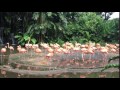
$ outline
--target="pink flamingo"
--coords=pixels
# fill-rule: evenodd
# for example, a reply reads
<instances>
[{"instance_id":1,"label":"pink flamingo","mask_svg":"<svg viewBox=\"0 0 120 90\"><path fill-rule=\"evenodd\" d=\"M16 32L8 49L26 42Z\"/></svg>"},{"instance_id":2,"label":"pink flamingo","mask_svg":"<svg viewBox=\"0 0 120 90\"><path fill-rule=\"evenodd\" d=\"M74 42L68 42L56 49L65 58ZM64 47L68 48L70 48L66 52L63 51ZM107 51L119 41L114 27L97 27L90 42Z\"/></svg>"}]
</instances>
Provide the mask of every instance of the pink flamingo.
<instances>
[{"instance_id":1,"label":"pink flamingo","mask_svg":"<svg viewBox=\"0 0 120 90\"><path fill-rule=\"evenodd\" d=\"M14 50L13 46L9 46L9 43L7 43L7 46L10 50L10 54L11 54L13 50L14 52Z\"/></svg>"},{"instance_id":2,"label":"pink flamingo","mask_svg":"<svg viewBox=\"0 0 120 90\"><path fill-rule=\"evenodd\" d=\"M37 53L41 53L42 52L41 49L37 48L38 49L35 49L36 54Z\"/></svg>"},{"instance_id":3,"label":"pink flamingo","mask_svg":"<svg viewBox=\"0 0 120 90\"><path fill-rule=\"evenodd\" d=\"M100 49L100 52L102 52L104 56L103 57L104 62L106 62L107 58L108 50L104 47Z\"/></svg>"},{"instance_id":4,"label":"pink flamingo","mask_svg":"<svg viewBox=\"0 0 120 90\"><path fill-rule=\"evenodd\" d=\"M80 78L86 78L86 76L84 75L80 75Z\"/></svg>"},{"instance_id":5,"label":"pink flamingo","mask_svg":"<svg viewBox=\"0 0 120 90\"><path fill-rule=\"evenodd\" d=\"M63 49L64 54L66 54L65 61L68 57L68 54L70 54L70 51L66 49Z\"/></svg>"},{"instance_id":6,"label":"pink flamingo","mask_svg":"<svg viewBox=\"0 0 120 90\"><path fill-rule=\"evenodd\" d=\"M37 48L38 49L35 49L36 54L37 53L41 53L42 52L41 49Z\"/></svg>"},{"instance_id":7,"label":"pink flamingo","mask_svg":"<svg viewBox=\"0 0 120 90\"><path fill-rule=\"evenodd\" d=\"M51 48L47 48L48 52L50 53L54 53L54 50Z\"/></svg>"},{"instance_id":8,"label":"pink flamingo","mask_svg":"<svg viewBox=\"0 0 120 90\"><path fill-rule=\"evenodd\" d=\"M79 47L75 47L74 46L73 51L77 53L76 59L79 59L78 54L78 53L80 49Z\"/></svg>"},{"instance_id":9,"label":"pink flamingo","mask_svg":"<svg viewBox=\"0 0 120 90\"><path fill-rule=\"evenodd\" d=\"M87 53L90 54L89 61L91 61L91 57L94 53L94 52L92 48L88 48Z\"/></svg>"},{"instance_id":10,"label":"pink flamingo","mask_svg":"<svg viewBox=\"0 0 120 90\"><path fill-rule=\"evenodd\" d=\"M7 49L6 51L6 47L4 48L1 49L1 65L3 62L3 58L2 57L4 54L5 52L6 54Z\"/></svg>"},{"instance_id":11,"label":"pink flamingo","mask_svg":"<svg viewBox=\"0 0 120 90\"><path fill-rule=\"evenodd\" d=\"M19 52L22 53L26 53L28 51L24 48L21 48Z\"/></svg>"},{"instance_id":12,"label":"pink flamingo","mask_svg":"<svg viewBox=\"0 0 120 90\"><path fill-rule=\"evenodd\" d=\"M84 55L87 51L87 49L86 48L82 48L81 50L82 54L82 59L84 63L84 56L86 55Z\"/></svg>"},{"instance_id":13,"label":"pink flamingo","mask_svg":"<svg viewBox=\"0 0 120 90\"><path fill-rule=\"evenodd\" d=\"M21 49L21 48L20 44L18 47L17 45L17 49L19 53Z\"/></svg>"},{"instance_id":14,"label":"pink flamingo","mask_svg":"<svg viewBox=\"0 0 120 90\"><path fill-rule=\"evenodd\" d=\"M50 60L51 60L51 56L52 58L54 54L52 53L48 53L46 56L47 59Z\"/></svg>"},{"instance_id":15,"label":"pink flamingo","mask_svg":"<svg viewBox=\"0 0 120 90\"><path fill-rule=\"evenodd\" d=\"M1 70L1 74L5 76L3 77L6 77L6 71L5 70Z\"/></svg>"},{"instance_id":16,"label":"pink flamingo","mask_svg":"<svg viewBox=\"0 0 120 90\"><path fill-rule=\"evenodd\" d=\"M21 48L19 52L23 54L27 52L28 51L24 48ZM24 59L25 61L25 57L24 55Z\"/></svg>"}]
</instances>

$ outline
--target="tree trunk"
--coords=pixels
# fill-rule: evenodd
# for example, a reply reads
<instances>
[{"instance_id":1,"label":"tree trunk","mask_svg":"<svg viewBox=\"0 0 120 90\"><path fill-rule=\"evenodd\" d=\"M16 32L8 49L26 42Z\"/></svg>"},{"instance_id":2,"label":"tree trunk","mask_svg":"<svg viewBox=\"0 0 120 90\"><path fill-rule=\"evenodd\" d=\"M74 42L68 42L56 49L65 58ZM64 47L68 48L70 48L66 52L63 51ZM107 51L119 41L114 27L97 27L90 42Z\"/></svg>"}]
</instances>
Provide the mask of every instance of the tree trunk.
<instances>
[{"instance_id":1,"label":"tree trunk","mask_svg":"<svg viewBox=\"0 0 120 90\"><path fill-rule=\"evenodd\" d=\"M105 20L107 19L107 15L106 17L107 13L105 11Z\"/></svg>"}]
</instances>

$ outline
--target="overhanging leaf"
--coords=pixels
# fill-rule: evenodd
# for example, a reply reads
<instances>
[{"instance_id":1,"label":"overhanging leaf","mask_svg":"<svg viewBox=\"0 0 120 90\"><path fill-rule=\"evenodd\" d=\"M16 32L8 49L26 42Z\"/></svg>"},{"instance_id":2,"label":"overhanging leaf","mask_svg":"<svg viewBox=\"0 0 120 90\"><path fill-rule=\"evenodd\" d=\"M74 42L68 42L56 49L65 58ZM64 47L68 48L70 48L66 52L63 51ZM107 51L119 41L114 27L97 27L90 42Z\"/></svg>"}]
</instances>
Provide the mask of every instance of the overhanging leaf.
<instances>
[{"instance_id":1,"label":"overhanging leaf","mask_svg":"<svg viewBox=\"0 0 120 90\"><path fill-rule=\"evenodd\" d=\"M120 64L109 64L105 66L101 71L102 72L107 69L112 68L118 68L119 69L120 68Z\"/></svg>"},{"instance_id":2,"label":"overhanging leaf","mask_svg":"<svg viewBox=\"0 0 120 90\"><path fill-rule=\"evenodd\" d=\"M26 35L25 37L24 35L24 39L25 41L29 40L30 37Z\"/></svg>"},{"instance_id":3,"label":"overhanging leaf","mask_svg":"<svg viewBox=\"0 0 120 90\"><path fill-rule=\"evenodd\" d=\"M48 16L52 16L52 12L48 12L48 14L47 12Z\"/></svg>"},{"instance_id":4,"label":"overhanging leaf","mask_svg":"<svg viewBox=\"0 0 120 90\"><path fill-rule=\"evenodd\" d=\"M31 40L34 45L37 41L35 38L32 38Z\"/></svg>"},{"instance_id":5,"label":"overhanging leaf","mask_svg":"<svg viewBox=\"0 0 120 90\"><path fill-rule=\"evenodd\" d=\"M16 34L15 38L19 38L23 36L17 35Z\"/></svg>"},{"instance_id":6,"label":"overhanging leaf","mask_svg":"<svg viewBox=\"0 0 120 90\"><path fill-rule=\"evenodd\" d=\"M119 59L120 57L120 56L116 56L111 58L110 58L108 62L109 64L110 62L110 61Z\"/></svg>"}]
</instances>

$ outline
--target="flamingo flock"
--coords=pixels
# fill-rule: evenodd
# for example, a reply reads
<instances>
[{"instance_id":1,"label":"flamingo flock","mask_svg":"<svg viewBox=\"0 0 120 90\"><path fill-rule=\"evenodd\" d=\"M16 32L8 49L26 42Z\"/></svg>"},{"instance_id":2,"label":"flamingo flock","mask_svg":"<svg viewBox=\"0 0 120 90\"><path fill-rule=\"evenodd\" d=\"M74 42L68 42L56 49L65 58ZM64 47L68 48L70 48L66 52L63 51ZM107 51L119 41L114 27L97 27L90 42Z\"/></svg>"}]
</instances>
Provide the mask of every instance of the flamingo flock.
<instances>
[{"instance_id":1,"label":"flamingo flock","mask_svg":"<svg viewBox=\"0 0 120 90\"><path fill-rule=\"evenodd\" d=\"M91 64L97 63L100 61L98 60L94 60L96 59L96 55L101 55L101 58L97 58L97 59L101 59L104 61L102 62L107 62L108 53L118 53L119 49L119 44L108 44L107 42L105 46L101 46L100 44L91 43L81 44L76 42L75 44L69 43L71 42L67 42L60 46L60 45L56 43L54 44L41 43L40 45L38 44L32 44L26 43L24 47L18 46L17 45L17 49L18 53L26 55L24 54L26 54L30 52L31 55L30 55L32 58L33 54L41 55L40 54L44 53L43 55L44 59L48 59L46 60L51 61L55 60L61 62L59 61L64 61L61 66L64 65L70 66L68 65L72 64L75 64L77 66L83 66L84 63L88 64L89 63L93 63ZM14 49L11 45L10 47L8 42L6 47L1 48L1 55L4 55L7 51L7 47L10 51L10 53L11 55L14 50ZM3 60L2 56L1 58L1 62ZM82 61L82 63L78 62L81 61ZM26 59L24 56L24 60Z\"/></svg>"}]
</instances>

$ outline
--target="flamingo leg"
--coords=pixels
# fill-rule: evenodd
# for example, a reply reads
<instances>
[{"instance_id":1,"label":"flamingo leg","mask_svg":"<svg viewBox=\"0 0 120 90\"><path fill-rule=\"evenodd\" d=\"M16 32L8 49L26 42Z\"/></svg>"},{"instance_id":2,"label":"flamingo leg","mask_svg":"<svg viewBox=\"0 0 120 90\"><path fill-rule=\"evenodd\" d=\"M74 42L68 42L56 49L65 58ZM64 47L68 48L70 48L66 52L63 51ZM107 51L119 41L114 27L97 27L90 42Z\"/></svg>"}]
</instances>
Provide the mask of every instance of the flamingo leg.
<instances>
[{"instance_id":1,"label":"flamingo leg","mask_svg":"<svg viewBox=\"0 0 120 90\"><path fill-rule=\"evenodd\" d=\"M2 53L1 55L1 66L2 64Z\"/></svg>"},{"instance_id":2,"label":"flamingo leg","mask_svg":"<svg viewBox=\"0 0 120 90\"><path fill-rule=\"evenodd\" d=\"M103 62L105 66L106 58L106 54L104 52L103 57Z\"/></svg>"},{"instance_id":3,"label":"flamingo leg","mask_svg":"<svg viewBox=\"0 0 120 90\"><path fill-rule=\"evenodd\" d=\"M105 62L107 62L107 54L105 54Z\"/></svg>"},{"instance_id":4,"label":"flamingo leg","mask_svg":"<svg viewBox=\"0 0 120 90\"><path fill-rule=\"evenodd\" d=\"M91 60L91 53L89 56L89 60Z\"/></svg>"},{"instance_id":5,"label":"flamingo leg","mask_svg":"<svg viewBox=\"0 0 120 90\"><path fill-rule=\"evenodd\" d=\"M106 55L104 53L104 63L106 60L106 56L105 58Z\"/></svg>"},{"instance_id":6,"label":"flamingo leg","mask_svg":"<svg viewBox=\"0 0 120 90\"><path fill-rule=\"evenodd\" d=\"M84 63L84 54L82 54L82 59Z\"/></svg>"},{"instance_id":7,"label":"flamingo leg","mask_svg":"<svg viewBox=\"0 0 120 90\"><path fill-rule=\"evenodd\" d=\"M2 55L2 60L1 64L3 64L4 58L4 52Z\"/></svg>"},{"instance_id":8,"label":"flamingo leg","mask_svg":"<svg viewBox=\"0 0 120 90\"><path fill-rule=\"evenodd\" d=\"M104 52L102 56L103 56L103 63L105 60L104 56L105 58Z\"/></svg>"}]
</instances>

